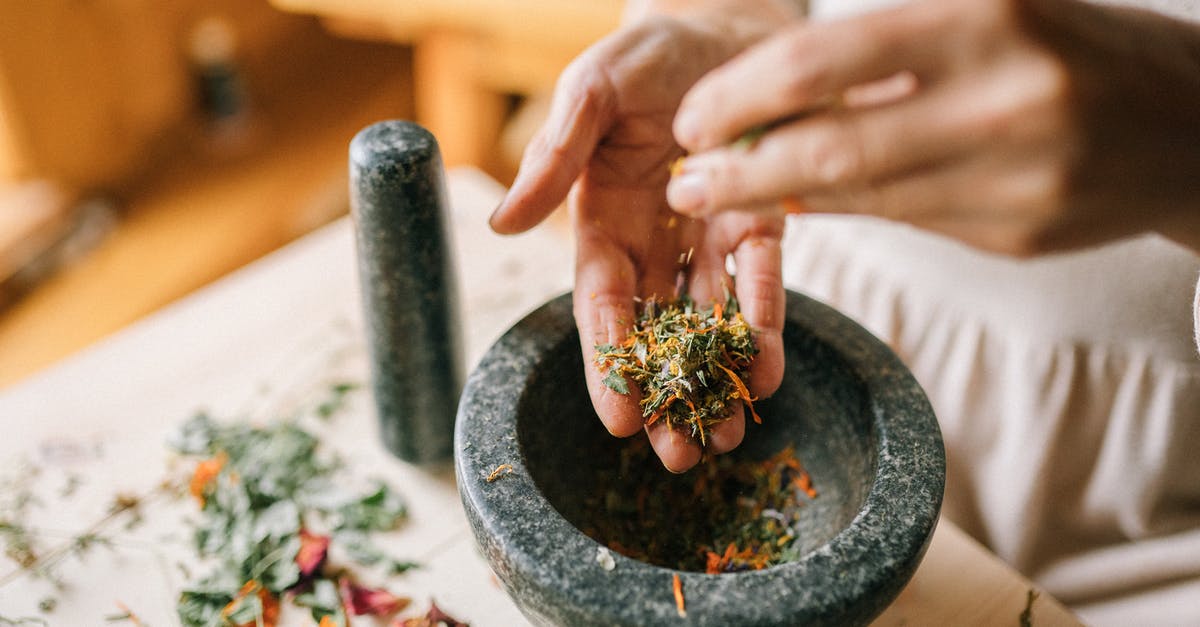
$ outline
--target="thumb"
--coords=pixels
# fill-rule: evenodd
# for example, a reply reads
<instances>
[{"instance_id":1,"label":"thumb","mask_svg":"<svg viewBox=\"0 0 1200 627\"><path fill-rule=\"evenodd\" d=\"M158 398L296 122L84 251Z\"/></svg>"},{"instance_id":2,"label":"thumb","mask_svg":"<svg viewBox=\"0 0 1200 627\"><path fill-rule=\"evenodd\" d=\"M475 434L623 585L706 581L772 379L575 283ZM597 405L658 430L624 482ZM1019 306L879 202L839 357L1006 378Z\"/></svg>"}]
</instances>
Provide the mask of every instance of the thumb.
<instances>
[{"instance_id":1,"label":"thumb","mask_svg":"<svg viewBox=\"0 0 1200 627\"><path fill-rule=\"evenodd\" d=\"M517 175L509 192L489 219L490 226L496 233L511 234L523 232L538 224L562 202L590 159L602 136L612 124L615 98L612 86L598 65L582 58L566 70L558 83L547 120L526 149Z\"/></svg>"}]
</instances>

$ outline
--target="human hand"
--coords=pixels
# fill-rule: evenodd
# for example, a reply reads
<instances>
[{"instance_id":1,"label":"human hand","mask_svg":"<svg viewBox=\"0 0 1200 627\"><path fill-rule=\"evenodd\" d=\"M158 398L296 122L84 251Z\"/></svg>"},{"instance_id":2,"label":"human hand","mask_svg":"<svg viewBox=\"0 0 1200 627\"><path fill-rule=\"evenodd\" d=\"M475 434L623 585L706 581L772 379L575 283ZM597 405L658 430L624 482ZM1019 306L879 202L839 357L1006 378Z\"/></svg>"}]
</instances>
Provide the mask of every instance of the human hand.
<instances>
[{"instance_id":1,"label":"human hand","mask_svg":"<svg viewBox=\"0 0 1200 627\"><path fill-rule=\"evenodd\" d=\"M1096 243L1151 229L1200 249L1200 28L1148 12L1097 6L1070 0L919 0L911 4L838 22L793 25L702 78L684 98L673 127L678 142L693 153L668 188L669 203L684 215L699 217L727 208L769 207L783 199L798 201L805 211L872 214L939 231L981 248L1022 256ZM728 142L750 128L773 125L750 149L731 149Z\"/></svg>"},{"instance_id":2,"label":"human hand","mask_svg":"<svg viewBox=\"0 0 1200 627\"><path fill-rule=\"evenodd\" d=\"M784 298L780 267L781 213L725 214L696 220L677 216L666 206L665 193L670 163L683 153L672 137L671 124L681 96L706 71L731 57L746 44L702 22L656 17L623 29L590 48L566 70L558 83L548 120L528 147L512 189L490 220L493 229L504 234L524 231L543 219L568 195L577 238L574 310L584 357L587 387L598 416L612 434L623 437L637 433L644 424L635 385L628 396L609 390L592 361L597 343L619 344L633 328L636 298L671 297L675 292L680 257L690 255L687 276L689 294L701 305L723 296L726 285L736 294L747 321L756 329L759 353L752 365L748 385L753 395L768 396L778 387L783 370L782 333ZM680 429L668 429L662 421L645 428L654 449L668 469L681 473L698 462L702 449ZM738 446L744 434L744 416L740 407L732 418L714 427L707 449L718 454ZM736 283L726 272L726 257L732 254L737 270Z\"/></svg>"}]
</instances>

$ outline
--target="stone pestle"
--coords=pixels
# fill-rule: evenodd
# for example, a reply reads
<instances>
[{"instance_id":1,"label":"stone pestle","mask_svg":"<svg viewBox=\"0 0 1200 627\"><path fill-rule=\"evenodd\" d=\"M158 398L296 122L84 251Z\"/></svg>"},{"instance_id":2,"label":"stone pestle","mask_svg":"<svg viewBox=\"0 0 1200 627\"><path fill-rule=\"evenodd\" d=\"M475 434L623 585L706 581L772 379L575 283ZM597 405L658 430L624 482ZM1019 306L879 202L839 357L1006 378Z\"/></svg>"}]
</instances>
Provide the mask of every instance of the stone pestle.
<instances>
[{"instance_id":1,"label":"stone pestle","mask_svg":"<svg viewBox=\"0 0 1200 627\"><path fill-rule=\"evenodd\" d=\"M448 205L441 155L434 135L414 122L396 120L375 123L361 130L350 143L349 158L352 215L355 223L358 266L373 391L383 441L388 450L405 461L432 466L450 461L455 417L463 376L455 274L446 224Z\"/></svg>"}]
</instances>

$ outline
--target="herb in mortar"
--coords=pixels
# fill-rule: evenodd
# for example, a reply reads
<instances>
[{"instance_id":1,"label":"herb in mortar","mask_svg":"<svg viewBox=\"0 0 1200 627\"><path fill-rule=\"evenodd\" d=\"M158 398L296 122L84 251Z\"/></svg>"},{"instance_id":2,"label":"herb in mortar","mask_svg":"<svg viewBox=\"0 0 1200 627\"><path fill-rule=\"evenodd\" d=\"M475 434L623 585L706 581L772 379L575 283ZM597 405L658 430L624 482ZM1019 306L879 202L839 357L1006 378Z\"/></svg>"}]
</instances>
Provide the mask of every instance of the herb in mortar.
<instances>
[{"instance_id":1,"label":"herb in mortar","mask_svg":"<svg viewBox=\"0 0 1200 627\"><path fill-rule=\"evenodd\" d=\"M736 460L728 455L708 459L685 475L665 475L644 438L630 440L621 451L618 467L596 472L596 492L584 502L590 517L585 533L610 549L631 558L671 568L715 574L760 569L798 558L801 512L807 503L818 496L810 477L790 446L765 460Z\"/></svg>"}]
</instances>

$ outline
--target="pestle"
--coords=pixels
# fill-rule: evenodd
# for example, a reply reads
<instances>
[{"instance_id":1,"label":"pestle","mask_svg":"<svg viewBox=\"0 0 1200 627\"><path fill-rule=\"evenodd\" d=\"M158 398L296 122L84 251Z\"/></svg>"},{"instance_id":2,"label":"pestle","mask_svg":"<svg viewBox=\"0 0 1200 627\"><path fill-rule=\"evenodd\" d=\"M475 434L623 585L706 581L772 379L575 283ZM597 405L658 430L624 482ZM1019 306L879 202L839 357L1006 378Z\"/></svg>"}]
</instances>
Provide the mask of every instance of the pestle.
<instances>
[{"instance_id":1,"label":"pestle","mask_svg":"<svg viewBox=\"0 0 1200 627\"><path fill-rule=\"evenodd\" d=\"M383 442L388 450L405 461L421 464L434 464L451 460L454 422L462 381L460 338L454 268L446 227L447 199L441 155L434 135L414 122L393 120L375 123L361 130L350 143L349 156L352 213L356 230L357 255L372 385Z\"/></svg>"}]
</instances>

